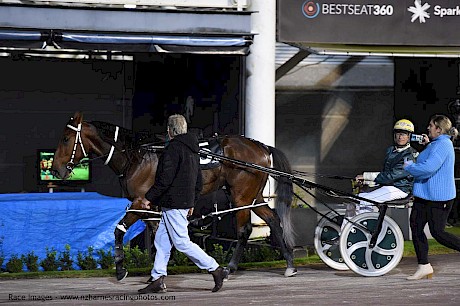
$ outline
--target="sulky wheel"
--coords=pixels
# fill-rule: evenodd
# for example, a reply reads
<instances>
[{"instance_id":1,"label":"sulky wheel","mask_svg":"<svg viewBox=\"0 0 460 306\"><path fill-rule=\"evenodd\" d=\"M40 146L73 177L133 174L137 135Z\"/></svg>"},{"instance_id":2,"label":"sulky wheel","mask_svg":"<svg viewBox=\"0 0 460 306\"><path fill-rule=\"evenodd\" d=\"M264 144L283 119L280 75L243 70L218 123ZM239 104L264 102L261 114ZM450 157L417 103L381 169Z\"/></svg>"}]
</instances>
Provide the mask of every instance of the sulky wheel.
<instances>
[{"instance_id":1,"label":"sulky wheel","mask_svg":"<svg viewBox=\"0 0 460 306\"><path fill-rule=\"evenodd\" d=\"M316 227L315 231L314 244L316 252L322 261L331 268L338 270L348 270L349 268L345 263L341 255L339 246L341 226L343 219L343 215L339 215L333 211L331 211L325 215L327 216L321 218Z\"/></svg>"},{"instance_id":2,"label":"sulky wheel","mask_svg":"<svg viewBox=\"0 0 460 306\"><path fill-rule=\"evenodd\" d=\"M385 274L397 266L402 257L404 248L404 240L402 232L396 222L386 215L383 221L382 228L379 234L374 248L370 248L369 244L372 234L363 229L356 226L351 222L362 225L365 228L371 230L376 227L379 213L372 212L360 214L352 218L350 222L343 228L340 240L340 250L345 262L350 269L359 274L365 276L380 276Z\"/></svg>"}]
</instances>

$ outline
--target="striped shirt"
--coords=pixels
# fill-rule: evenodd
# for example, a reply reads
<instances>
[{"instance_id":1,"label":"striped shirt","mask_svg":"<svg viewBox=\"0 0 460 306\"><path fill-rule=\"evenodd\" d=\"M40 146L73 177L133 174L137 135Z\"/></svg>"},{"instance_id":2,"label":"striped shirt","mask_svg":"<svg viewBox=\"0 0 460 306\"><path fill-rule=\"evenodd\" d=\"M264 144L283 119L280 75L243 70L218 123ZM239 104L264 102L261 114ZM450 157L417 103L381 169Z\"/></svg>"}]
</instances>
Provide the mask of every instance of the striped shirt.
<instances>
[{"instance_id":1,"label":"striped shirt","mask_svg":"<svg viewBox=\"0 0 460 306\"><path fill-rule=\"evenodd\" d=\"M445 201L450 200L456 197L456 190L454 173L455 155L453 145L449 135L442 134L431 141L423 151L419 155L416 163L406 166L405 170L411 174L415 179L413 189L413 195L420 198L433 201Z\"/></svg>"}]
</instances>

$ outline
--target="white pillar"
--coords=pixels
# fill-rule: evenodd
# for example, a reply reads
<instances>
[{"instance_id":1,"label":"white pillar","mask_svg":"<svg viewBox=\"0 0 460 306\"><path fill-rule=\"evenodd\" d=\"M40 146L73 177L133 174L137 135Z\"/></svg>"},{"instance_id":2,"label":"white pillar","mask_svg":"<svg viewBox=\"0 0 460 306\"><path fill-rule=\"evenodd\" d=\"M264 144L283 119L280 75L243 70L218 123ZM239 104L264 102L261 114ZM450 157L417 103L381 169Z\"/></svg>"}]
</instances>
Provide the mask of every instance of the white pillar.
<instances>
[{"instance_id":1,"label":"white pillar","mask_svg":"<svg viewBox=\"0 0 460 306\"><path fill-rule=\"evenodd\" d=\"M271 146L275 146L275 54L276 32L276 0L251 0L249 10L255 12L251 15L252 25L252 33L255 33L253 45L251 45L246 67L247 71L246 96L245 107L245 136L251 138L255 139Z\"/></svg>"},{"instance_id":2,"label":"white pillar","mask_svg":"<svg viewBox=\"0 0 460 306\"><path fill-rule=\"evenodd\" d=\"M245 113L245 136L260 141L266 145L275 146L275 54L276 32L276 0L251 0L249 10L255 12L251 14L252 26L252 33L256 34L254 37L254 41L250 48L250 53L247 59L246 66L247 71L246 90ZM268 236L270 231L267 226L260 227L254 226L251 237ZM251 216L251 220L254 225L259 225L264 224L262 219L258 218L252 211ZM270 179L270 189L267 184L263 194L267 196L269 192L273 192L274 184L274 180Z\"/></svg>"}]
</instances>

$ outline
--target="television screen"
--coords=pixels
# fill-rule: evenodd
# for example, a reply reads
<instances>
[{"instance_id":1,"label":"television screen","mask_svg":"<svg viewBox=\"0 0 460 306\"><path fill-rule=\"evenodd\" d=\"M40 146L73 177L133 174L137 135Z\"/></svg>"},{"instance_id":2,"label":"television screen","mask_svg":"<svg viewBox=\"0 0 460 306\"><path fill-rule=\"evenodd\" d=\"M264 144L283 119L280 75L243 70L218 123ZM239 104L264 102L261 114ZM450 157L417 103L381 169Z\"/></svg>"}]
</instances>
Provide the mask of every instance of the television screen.
<instances>
[{"instance_id":1,"label":"television screen","mask_svg":"<svg viewBox=\"0 0 460 306\"><path fill-rule=\"evenodd\" d=\"M88 158L84 158L74 167L73 172L70 177L65 180L55 177L51 172L51 168L54 157L54 150L38 150L38 159L39 181L41 183L50 183L48 182L57 183L87 183L91 181L91 169Z\"/></svg>"}]
</instances>

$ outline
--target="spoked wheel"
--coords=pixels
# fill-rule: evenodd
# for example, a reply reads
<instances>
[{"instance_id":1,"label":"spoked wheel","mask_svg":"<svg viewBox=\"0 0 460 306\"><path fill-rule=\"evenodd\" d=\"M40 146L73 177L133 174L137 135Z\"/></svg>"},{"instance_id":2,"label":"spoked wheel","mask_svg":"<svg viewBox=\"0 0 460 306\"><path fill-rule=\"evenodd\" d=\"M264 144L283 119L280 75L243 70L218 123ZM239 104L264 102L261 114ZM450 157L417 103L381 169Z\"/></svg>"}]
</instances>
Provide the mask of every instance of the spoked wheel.
<instances>
[{"instance_id":1,"label":"spoked wheel","mask_svg":"<svg viewBox=\"0 0 460 306\"><path fill-rule=\"evenodd\" d=\"M396 222L386 215L383 221L382 228L379 234L374 248L370 248L369 244L372 234L356 226L351 222L346 225L342 231L340 239L340 250L345 262L350 269L359 274L365 276L380 276L385 274L398 265L402 257L404 248L404 240L402 232ZM369 213L364 213L353 217L350 221L361 225L367 229L372 230L376 227L379 214L374 212Z\"/></svg>"},{"instance_id":2,"label":"spoked wheel","mask_svg":"<svg viewBox=\"0 0 460 306\"><path fill-rule=\"evenodd\" d=\"M343 215L339 215L331 210L326 216L321 218L316 227L315 231L314 244L316 252L322 261L331 268L338 270L349 270L342 257L339 246L340 239L341 225L343 221Z\"/></svg>"}]
</instances>

